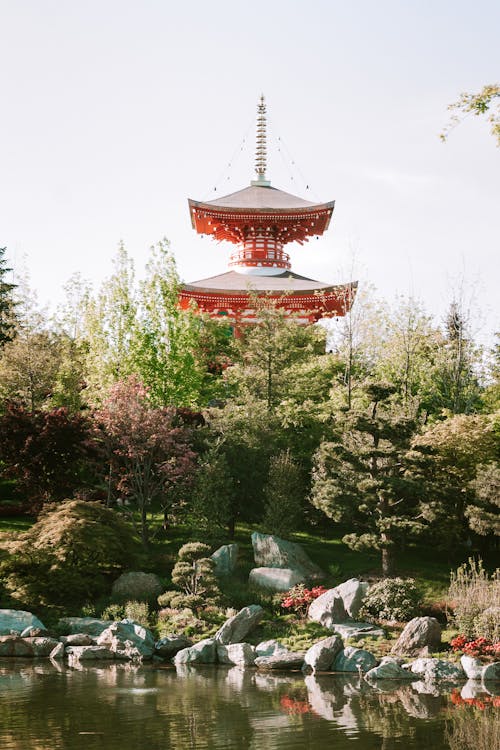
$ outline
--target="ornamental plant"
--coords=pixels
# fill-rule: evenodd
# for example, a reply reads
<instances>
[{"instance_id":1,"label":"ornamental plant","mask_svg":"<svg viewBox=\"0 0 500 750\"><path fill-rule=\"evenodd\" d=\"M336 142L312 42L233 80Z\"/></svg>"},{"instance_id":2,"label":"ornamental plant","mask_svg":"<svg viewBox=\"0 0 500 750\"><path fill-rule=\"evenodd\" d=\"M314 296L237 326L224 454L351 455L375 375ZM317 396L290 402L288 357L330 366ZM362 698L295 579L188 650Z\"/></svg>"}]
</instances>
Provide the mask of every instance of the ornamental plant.
<instances>
[{"instance_id":1,"label":"ornamental plant","mask_svg":"<svg viewBox=\"0 0 500 750\"><path fill-rule=\"evenodd\" d=\"M371 586L366 596L359 614L360 618L403 622L408 621L418 614L420 598L414 579L388 578L380 581Z\"/></svg>"},{"instance_id":2,"label":"ornamental plant","mask_svg":"<svg viewBox=\"0 0 500 750\"><path fill-rule=\"evenodd\" d=\"M298 584L292 588L282 596L281 603L281 608L289 611L303 617L306 613L310 603L327 591L326 587L318 586L308 590L303 584Z\"/></svg>"},{"instance_id":3,"label":"ornamental plant","mask_svg":"<svg viewBox=\"0 0 500 750\"><path fill-rule=\"evenodd\" d=\"M479 637L475 639L470 639L469 637L460 634L451 640L450 644L454 652L461 652L467 656L480 657L486 656L487 657L500 658L500 642L493 643L485 637Z\"/></svg>"}]
</instances>

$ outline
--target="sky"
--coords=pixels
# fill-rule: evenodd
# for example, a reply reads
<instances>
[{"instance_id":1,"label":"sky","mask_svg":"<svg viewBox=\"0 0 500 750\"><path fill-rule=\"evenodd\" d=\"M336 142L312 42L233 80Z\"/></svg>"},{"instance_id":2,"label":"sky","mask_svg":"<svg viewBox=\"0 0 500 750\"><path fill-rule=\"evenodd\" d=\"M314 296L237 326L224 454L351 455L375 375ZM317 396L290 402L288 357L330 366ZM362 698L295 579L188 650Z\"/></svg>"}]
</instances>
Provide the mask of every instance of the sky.
<instances>
[{"instance_id":1,"label":"sky","mask_svg":"<svg viewBox=\"0 0 500 750\"><path fill-rule=\"evenodd\" d=\"M374 285L381 297L391 302L398 295L414 295L439 322L460 288L472 309L477 336L486 340L500 327L500 153L485 121L471 116L453 130L445 145L438 136L450 118L446 107L464 91L478 91L483 85L500 82L500 4L495 0L308 0L173 2L167 0L0 0L0 246L16 269L26 266L41 302L55 305L64 299L63 284L77 271L97 287L110 273L118 245L122 240L141 274L150 246L166 236L170 241L184 282L224 272L231 248L194 234L186 199L209 200L248 186L253 177L256 111L261 92L266 96L268 115L268 177L274 186L315 201L337 201L330 229L322 238L290 249L294 271L331 284L354 279Z\"/></svg>"}]
</instances>

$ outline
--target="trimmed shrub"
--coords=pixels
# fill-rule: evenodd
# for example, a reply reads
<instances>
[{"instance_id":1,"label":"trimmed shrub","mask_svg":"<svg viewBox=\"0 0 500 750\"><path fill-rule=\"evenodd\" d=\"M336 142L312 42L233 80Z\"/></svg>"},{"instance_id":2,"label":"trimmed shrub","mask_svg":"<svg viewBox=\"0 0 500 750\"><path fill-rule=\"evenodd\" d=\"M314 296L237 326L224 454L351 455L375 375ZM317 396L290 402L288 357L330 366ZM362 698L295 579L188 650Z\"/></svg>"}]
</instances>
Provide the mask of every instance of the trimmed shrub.
<instances>
[{"instance_id":1,"label":"trimmed shrub","mask_svg":"<svg viewBox=\"0 0 500 750\"><path fill-rule=\"evenodd\" d=\"M149 602L153 603L161 593L163 588L160 580L157 575L151 573L147 573L136 571L124 573L113 583L112 592L112 601L119 602L133 601L140 602Z\"/></svg>"},{"instance_id":2,"label":"trimmed shrub","mask_svg":"<svg viewBox=\"0 0 500 750\"><path fill-rule=\"evenodd\" d=\"M408 621L418 614L421 599L415 583L414 579L386 578L376 583L369 589L359 613L359 618L404 622Z\"/></svg>"}]
</instances>

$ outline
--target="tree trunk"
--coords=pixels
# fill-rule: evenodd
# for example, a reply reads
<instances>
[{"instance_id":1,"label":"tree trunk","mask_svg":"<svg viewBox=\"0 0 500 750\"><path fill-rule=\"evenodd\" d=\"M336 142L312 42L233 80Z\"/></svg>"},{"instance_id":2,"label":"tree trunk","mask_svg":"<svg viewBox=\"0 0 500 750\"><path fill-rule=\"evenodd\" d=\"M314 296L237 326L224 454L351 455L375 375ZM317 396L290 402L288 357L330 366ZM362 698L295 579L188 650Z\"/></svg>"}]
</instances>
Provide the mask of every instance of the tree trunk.
<instances>
[{"instance_id":1,"label":"tree trunk","mask_svg":"<svg viewBox=\"0 0 500 750\"><path fill-rule=\"evenodd\" d=\"M392 550L390 547L382 547L382 573L384 578L392 576L394 569L394 562Z\"/></svg>"}]
</instances>

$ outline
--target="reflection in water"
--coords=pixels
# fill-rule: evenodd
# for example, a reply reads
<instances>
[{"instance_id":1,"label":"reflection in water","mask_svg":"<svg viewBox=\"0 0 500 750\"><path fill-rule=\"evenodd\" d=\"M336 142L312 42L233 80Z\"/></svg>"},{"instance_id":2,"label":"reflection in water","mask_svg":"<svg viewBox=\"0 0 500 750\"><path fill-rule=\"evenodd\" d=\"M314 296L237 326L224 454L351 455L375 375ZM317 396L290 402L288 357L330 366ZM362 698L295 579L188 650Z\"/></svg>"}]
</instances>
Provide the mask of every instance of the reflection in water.
<instances>
[{"instance_id":1,"label":"reflection in water","mask_svg":"<svg viewBox=\"0 0 500 750\"><path fill-rule=\"evenodd\" d=\"M0 747L4 750L141 750L234 748L238 750L272 750L276 748L319 748L332 746L337 750L390 750L403 747L407 750L497 750L499 737L498 697L477 683L468 683L460 690L445 694L426 682L379 684L376 690L357 676L311 675L304 677L299 673L268 674L232 667L171 667L122 663L97 666L54 664L48 661L32 662L5 659L0 661Z\"/></svg>"}]
</instances>

